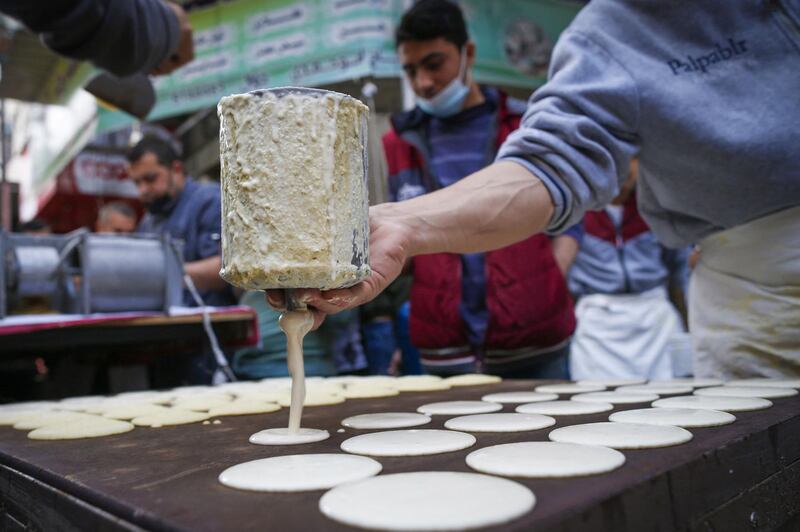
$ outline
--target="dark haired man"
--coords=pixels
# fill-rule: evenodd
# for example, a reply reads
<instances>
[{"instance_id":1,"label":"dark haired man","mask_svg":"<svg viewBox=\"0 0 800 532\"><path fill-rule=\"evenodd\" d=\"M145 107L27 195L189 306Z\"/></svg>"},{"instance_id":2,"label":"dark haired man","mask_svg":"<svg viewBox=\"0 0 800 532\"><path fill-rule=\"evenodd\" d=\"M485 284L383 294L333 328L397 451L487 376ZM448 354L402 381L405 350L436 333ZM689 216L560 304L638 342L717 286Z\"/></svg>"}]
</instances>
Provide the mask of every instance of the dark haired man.
<instances>
[{"instance_id":1,"label":"dark haired man","mask_svg":"<svg viewBox=\"0 0 800 532\"><path fill-rule=\"evenodd\" d=\"M185 269L207 305L229 305L235 303L230 286L220 278L221 256L220 246L221 216L220 194L218 186L198 183L186 177L177 151L168 141L155 137L144 137L128 154L130 177L136 186L141 200L147 212L140 222L137 231L141 233L167 233L184 242L183 256L185 263ZM196 305L188 290L184 293L184 304L191 307Z\"/></svg>"},{"instance_id":2,"label":"dark haired man","mask_svg":"<svg viewBox=\"0 0 800 532\"><path fill-rule=\"evenodd\" d=\"M563 275L577 252L576 236L559 236L554 243L548 236L539 235L490 253L448 254L444 253L415 257L411 263L414 278L411 294L410 335L429 373L450 374L483 371L510 377L547 378L566 378L569 341L576 322ZM395 33L399 61L417 97L417 108L392 117L392 129L383 139L389 170L390 197L395 201L402 201L446 187L491 163L505 137L518 126L524 103L512 101L501 90L477 85L470 74L476 51L458 6L445 0L421 0L405 13ZM560 259L553 256L556 250L563 252Z\"/></svg>"}]
</instances>

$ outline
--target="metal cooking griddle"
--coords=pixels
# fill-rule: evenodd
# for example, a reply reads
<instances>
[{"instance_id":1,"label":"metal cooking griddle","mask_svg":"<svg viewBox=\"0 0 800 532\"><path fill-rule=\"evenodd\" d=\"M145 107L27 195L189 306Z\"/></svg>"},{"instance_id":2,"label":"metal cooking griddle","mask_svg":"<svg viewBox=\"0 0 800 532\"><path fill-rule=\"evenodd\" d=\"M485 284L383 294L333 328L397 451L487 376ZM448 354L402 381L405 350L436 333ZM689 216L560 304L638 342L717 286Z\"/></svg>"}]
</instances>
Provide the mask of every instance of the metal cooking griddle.
<instances>
[{"instance_id":1,"label":"metal cooking griddle","mask_svg":"<svg viewBox=\"0 0 800 532\"><path fill-rule=\"evenodd\" d=\"M28 441L24 432L0 426L0 499L6 512L41 528L126 530L141 528L152 530L352 530L328 520L316 508L323 491L287 494L256 493L233 490L217 483L219 473L235 463L282 454L337 452L342 440L365 431L338 432L340 420L353 414L386 411L412 411L425 402L478 398L489 392L532 390L536 381L509 381L498 384L460 388L442 392L404 393L397 397L349 400L340 405L305 408L303 426L329 429L332 438L315 444L280 447L249 445L248 436L259 429L287 424L288 408L272 414L220 418L222 424L198 424L156 429L138 428L129 433L105 438L58 442ZM737 413L736 423L718 428L691 429L695 439L681 446L624 452L628 462L615 472L581 478L552 480L519 480L533 490L538 500L534 511L496 530L558 530L625 531L695 529L707 530L772 529L790 519L789 531L800 520L800 497L788 495L800 491L800 396L774 400L774 406L767 410ZM476 434L477 444L468 450L436 455L404 458L378 458L387 473L439 470L470 471L463 458L474 449L501 443L546 440L549 428L537 431L505 434ZM609 413L559 418L556 426L606 420ZM442 428L446 416L436 416L431 424L419 428ZM645 405L623 405L614 411ZM513 405L505 405L503 412L513 412Z\"/></svg>"}]
</instances>

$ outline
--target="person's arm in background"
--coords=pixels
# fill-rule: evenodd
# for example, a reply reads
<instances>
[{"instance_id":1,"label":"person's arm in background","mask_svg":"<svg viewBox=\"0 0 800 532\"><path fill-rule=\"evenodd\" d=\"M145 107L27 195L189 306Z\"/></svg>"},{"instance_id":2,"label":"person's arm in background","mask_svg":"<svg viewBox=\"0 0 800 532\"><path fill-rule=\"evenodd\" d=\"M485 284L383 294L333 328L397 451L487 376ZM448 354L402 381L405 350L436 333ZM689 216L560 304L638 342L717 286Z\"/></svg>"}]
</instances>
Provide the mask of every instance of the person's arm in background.
<instances>
[{"instance_id":1,"label":"person's arm in background","mask_svg":"<svg viewBox=\"0 0 800 532\"><path fill-rule=\"evenodd\" d=\"M679 249L670 249L662 246L662 260L669 274L668 281L668 292L670 299L682 317L684 328L688 328L688 315L687 294L689 278L689 256L691 251L691 247L686 247Z\"/></svg>"},{"instance_id":2,"label":"person's arm in background","mask_svg":"<svg viewBox=\"0 0 800 532\"><path fill-rule=\"evenodd\" d=\"M33 32L41 35L45 44L55 52L73 59L90 61L98 67L120 77L141 73L166 74L193 59L192 29L181 6L159 0L16 0L12 1L4 0L0 5L0 11L19 20Z\"/></svg>"},{"instance_id":3,"label":"person's arm in background","mask_svg":"<svg viewBox=\"0 0 800 532\"><path fill-rule=\"evenodd\" d=\"M220 277L221 261L220 236L221 232L221 209L220 198L218 194L211 194L205 200L205 204L201 210L201 217L197 220L198 228L198 247L197 252L201 259L185 263L185 271L191 278L198 290L221 290L229 285Z\"/></svg>"},{"instance_id":4,"label":"person's arm in background","mask_svg":"<svg viewBox=\"0 0 800 532\"><path fill-rule=\"evenodd\" d=\"M223 289L227 283L218 275L221 268L221 255L216 255L208 258L190 262L185 264L185 271L191 278L197 289L202 291Z\"/></svg>"},{"instance_id":5,"label":"person's arm in background","mask_svg":"<svg viewBox=\"0 0 800 532\"><path fill-rule=\"evenodd\" d=\"M563 233L553 238L551 242L554 258L562 274L566 278L570 268L578 253L584 233L582 223L578 223L570 227Z\"/></svg>"},{"instance_id":6,"label":"person's arm in background","mask_svg":"<svg viewBox=\"0 0 800 532\"><path fill-rule=\"evenodd\" d=\"M580 221L585 210L606 205L618 192L619 184L627 177L630 158L636 153L639 103L636 85L626 69L585 36L568 30L561 37L554 52L550 81L533 95L519 129L511 134L500 150L497 162L443 189L403 202L377 205L370 209L370 263L373 274L353 288L327 291L310 290L297 294L316 311L317 324L323 319L322 313L331 313L369 301L388 285L400 272L407 259L413 255L440 252L465 253L491 250L507 246L542 231L556 233ZM269 292L270 305L283 306L283 293Z\"/></svg>"}]
</instances>

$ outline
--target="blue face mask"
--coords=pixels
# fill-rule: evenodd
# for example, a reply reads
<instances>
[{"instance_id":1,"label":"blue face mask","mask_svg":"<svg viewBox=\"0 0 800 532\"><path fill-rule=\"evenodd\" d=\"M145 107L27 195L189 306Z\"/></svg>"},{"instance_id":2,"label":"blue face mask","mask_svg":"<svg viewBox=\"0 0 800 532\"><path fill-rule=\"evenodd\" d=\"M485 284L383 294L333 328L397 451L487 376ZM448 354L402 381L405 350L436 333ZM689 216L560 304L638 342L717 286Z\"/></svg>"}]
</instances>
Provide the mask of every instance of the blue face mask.
<instances>
[{"instance_id":1,"label":"blue face mask","mask_svg":"<svg viewBox=\"0 0 800 532\"><path fill-rule=\"evenodd\" d=\"M458 75L434 97L428 99L426 98L417 97L417 102L420 108L426 113L441 118L451 117L461 111L465 100L470 90L468 85L464 82L466 67L466 53L462 48L461 55L461 61Z\"/></svg>"}]
</instances>

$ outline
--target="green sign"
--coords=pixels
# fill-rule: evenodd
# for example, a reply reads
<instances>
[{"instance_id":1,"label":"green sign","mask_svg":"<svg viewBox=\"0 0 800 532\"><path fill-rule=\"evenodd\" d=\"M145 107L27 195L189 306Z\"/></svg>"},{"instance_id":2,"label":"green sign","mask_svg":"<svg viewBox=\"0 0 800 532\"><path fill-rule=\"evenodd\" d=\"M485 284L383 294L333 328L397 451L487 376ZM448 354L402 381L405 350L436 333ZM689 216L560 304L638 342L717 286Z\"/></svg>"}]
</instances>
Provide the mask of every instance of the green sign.
<instances>
[{"instance_id":1,"label":"green sign","mask_svg":"<svg viewBox=\"0 0 800 532\"><path fill-rule=\"evenodd\" d=\"M470 35L477 47L477 56L474 71L475 79L482 83L530 88L538 87L545 82L552 49L560 34L570 23L582 6L573 2L554 0L506 0L500 1L478 0L465 0L460 2L466 18Z\"/></svg>"},{"instance_id":2,"label":"green sign","mask_svg":"<svg viewBox=\"0 0 800 532\"><path fill-rule=\"evenodd\" d=\"M195 31L195 60L171 75L156 81L158 101L149 118L154 119L215 105L221 96L265 87L290 85L315 86L365 76L396 76L398 71L392 45L393 22L400 13L396 0L319 0L287 1L239 0L192 13L190 17Z\"/></svg>"},{"instance_id":3,"label":"green sign","mask_svg":"<svg viewBox=\"0 0 800 532\"><path fill-rule=\"evenodd\" d=\"M222 96L266 87L285 86L318 86L364 77L397 77L401 75L394 48L394 28L408 2L401 0L238 0L191 12L190 18L195 34L195 60L169 76L154 78L158 100L148 119L153 120L215 106ZM552 45L581 7L576 3L554 0L463 0L462 4L472 38L477 43L478 57L474 71L475 79L483 83L533 88L543 83ZM101 109L99 130L107 130L123 124L121 114Z\"/></svg>"}]
</instances>

